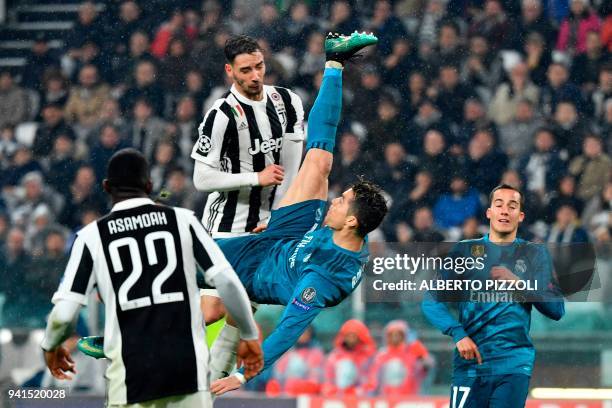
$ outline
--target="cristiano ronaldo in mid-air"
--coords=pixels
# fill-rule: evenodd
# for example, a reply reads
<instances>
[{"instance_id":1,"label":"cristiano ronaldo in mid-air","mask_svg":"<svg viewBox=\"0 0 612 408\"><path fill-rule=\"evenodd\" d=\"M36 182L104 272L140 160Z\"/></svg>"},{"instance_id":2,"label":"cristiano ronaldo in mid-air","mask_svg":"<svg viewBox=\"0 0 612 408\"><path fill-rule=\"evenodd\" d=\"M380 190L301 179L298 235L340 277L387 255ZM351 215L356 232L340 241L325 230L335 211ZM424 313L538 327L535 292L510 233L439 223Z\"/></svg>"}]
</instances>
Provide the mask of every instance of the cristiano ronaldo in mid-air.
<instances>
[{"instance_id":1,"label":"cristiano ronaldo in mid-air","mask_svg":"<svg viewBox=\"0 0 612 408\"><path fill-rule=\"evenodd\" d=\"M356 32L348 36L329 33L325 41L326 61L322 84L310 115L305 159L298 173L279 204L279 208L273 211L266 230L260 234L216 240L219 246L244 285L251 301L260 304L286 305L281 321L263 343L264 370L272 366L278 358L290 348L322 309L340 304L359 285L368 256L366 235L380 225L387 211L385 199L377 187L366 181L360 181L332 201L326 213L328 193L328 177L331 170L337 130L342 104L342 75L345 63L361 49L377 43L377 38L370 34ZM240 372L213 382L211 392L219 395L237 388L248 379ZM220 367L216 359L225 359L235 353L236 345L226 326L216 341L225 352L213 355L212 367Z\"/></svg>"}]
</instances>

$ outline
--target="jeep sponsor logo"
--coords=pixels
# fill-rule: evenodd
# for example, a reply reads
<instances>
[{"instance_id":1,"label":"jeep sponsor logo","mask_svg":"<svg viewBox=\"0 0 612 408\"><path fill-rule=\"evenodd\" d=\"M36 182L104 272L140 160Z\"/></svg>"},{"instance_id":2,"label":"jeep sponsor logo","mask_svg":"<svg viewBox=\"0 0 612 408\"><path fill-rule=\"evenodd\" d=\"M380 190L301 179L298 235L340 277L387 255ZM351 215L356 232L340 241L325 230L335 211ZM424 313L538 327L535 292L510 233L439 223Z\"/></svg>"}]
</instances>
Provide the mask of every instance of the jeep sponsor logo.
<instances>
[{"instance_id":1,"label":"jeep sponsor logo","mask_svg":"<svg viewBox=\"0 0 612 408\"><path fill-rule=\"evenodd\" d=\"M249 148L248 151L249 154L254 155L261 153L266 154L273 151L278 152L282 147L282 139L273 139L261 141L257 139L253 142L255 143L254 147Z\"/></svg>"}]
</instances>

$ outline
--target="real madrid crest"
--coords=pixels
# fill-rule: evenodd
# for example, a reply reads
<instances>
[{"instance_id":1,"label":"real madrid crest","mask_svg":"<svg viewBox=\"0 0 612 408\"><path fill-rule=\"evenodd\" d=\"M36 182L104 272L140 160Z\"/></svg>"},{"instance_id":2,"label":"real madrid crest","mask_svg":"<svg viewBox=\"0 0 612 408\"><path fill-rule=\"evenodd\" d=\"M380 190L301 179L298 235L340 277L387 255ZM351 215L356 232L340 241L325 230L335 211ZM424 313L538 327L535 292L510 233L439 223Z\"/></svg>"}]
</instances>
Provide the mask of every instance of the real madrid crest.
<instances>
[{"instance_id":1,"label":"real madrid crest","mask_svg":"<svg viewBox=\"0 0 612 408\"><path fill-rule=\"evenodd\" d=\"M473 257L481 257L484 255L485 251L484 245L473 245L471 248L471 253Z\"/></svg>"},{"instance_id":2,"label":"real madrid crest","mask_svg":"<svg viewBox=\"0 0 612 408\"><path fill-rule=\"evenodd\" d=\"M527 267L526 262L522 259L518 259L515 264L514 269L514 273L518 275L526 274L524 273L527 271Z\"/></svg>"}]
</instances>

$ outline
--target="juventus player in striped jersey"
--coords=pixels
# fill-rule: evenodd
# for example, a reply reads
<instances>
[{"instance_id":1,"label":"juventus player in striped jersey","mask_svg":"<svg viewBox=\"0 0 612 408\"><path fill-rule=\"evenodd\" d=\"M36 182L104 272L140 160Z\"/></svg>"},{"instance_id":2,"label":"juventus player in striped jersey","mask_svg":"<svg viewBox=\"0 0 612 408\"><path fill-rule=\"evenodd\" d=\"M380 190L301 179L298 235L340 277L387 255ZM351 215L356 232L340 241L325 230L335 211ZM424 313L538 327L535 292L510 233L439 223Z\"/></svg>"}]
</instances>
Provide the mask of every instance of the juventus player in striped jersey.
<instances>
[{"instance_id":1,"label":"juventus player in striped jersey","mask_svg":"<svg viewBox=\"0 0 612 408\"><path fill-rule=\"evenodd\" d=\"M304 137L303 125L304 113L301 98L290 90L280 87L264 85L264 80L266 68L262 52L255 40L246 36L238 36L228 39L224 50L227 61L225 71L234 84L225 95L216 101L205 117L198 130L199 138L193 148L191 157L195 160L193 182L198 190L211 192L207 200L202 220L203 225L214 238L224 238L248 234L269 217L271 209L276 208L298 170L302 153Z\"/></svg>"},{"instance_id":2,"label":"juventus player in striped jersey","mask_svg":"<svg viewBox=\"0 0 612 408\"><path fill-rule=\"evenodd\" d=\"M204 271L205 279L216 287L222 298L232 300L225 303L227 308L238 323L242 339L238 351L246 370L255 375L264 364L257 331L246 292L228 261L190 210L158 205L148 198L152 188L146 160L141 153L133 149L123 149L111 158L103 188L112 197L113 207L108 215L86 226L77 234L62 282L53 297L54 307L50 315L42 346L48 368L54 376L61 379L70 378L69 372L75 372L74 364L67 349L60 345L72 334L72 326L82 305L86 305L89 292L96 286L105 307L106 316L104 354L110 361L106 374L108 380L107 407L136 407L145 402L178 407L212 407L209 386L208 364L209 354L205 341L205 332L196 277L196 264Z\"/></svg>"}]
</instances>

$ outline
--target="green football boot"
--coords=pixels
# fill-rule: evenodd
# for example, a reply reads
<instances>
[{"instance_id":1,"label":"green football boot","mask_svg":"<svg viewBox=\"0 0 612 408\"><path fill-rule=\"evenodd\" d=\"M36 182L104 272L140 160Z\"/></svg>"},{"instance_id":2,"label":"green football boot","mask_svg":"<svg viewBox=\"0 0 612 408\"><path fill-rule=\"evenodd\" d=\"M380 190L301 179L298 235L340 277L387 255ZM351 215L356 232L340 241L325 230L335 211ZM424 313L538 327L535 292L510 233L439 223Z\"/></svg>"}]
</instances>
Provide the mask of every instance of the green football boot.
<instances>
[{"instance_id":1,"label":"green football boot","mask_svg":"<svg viewBox=\"0 0 612 408\"><path fill-rule=\"evenodd\" d=\"M104 337L100 336L90 336L82 338L77 342L77 346L80 351L87 355L98 359L107 357L104 354Z\"/></svg>"},{"instance_id":2,"label":"green football boot","mask_svg":"<svg viewBox=\"0 0 612 408\"><path fill-rule=\"evenodd\" d=\"M378 38L371 33L359 32L356 31L349 36L343 35L336 33L329 33L326 38L325 45L326 59L336 61L343 64L357 53L357 52L365 47L376 44L378 42Z\"/></svg>"}]
</instances>

